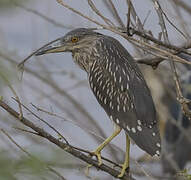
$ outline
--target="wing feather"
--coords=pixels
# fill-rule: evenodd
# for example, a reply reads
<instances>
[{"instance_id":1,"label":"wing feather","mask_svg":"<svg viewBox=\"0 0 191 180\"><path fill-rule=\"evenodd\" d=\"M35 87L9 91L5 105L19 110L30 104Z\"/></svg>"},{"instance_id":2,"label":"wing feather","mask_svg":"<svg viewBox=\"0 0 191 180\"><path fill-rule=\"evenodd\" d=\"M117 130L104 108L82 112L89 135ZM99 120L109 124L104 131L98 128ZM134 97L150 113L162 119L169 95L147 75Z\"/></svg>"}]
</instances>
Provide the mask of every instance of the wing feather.
<instances>
[{"instance_id":1,"label":"wing feather","mask_svg":"<svg viewBox=\"0 0 191 180\"><path fill-rule=\"evenodd\" d=\"M118 41L114 43L109 43L106 39L104 45L101 50L103 55L99 61L95 61L90 71L89 76L89 82L92 90L98 101L110 118L111 119L127 132L131 139L140 147L147 152L152 155L159 154L160 150L160 137L158 129L158 126L154 104L149 90L141 72L131 56L123 47ZM112 49L115 49L115 55L114 52Z\"/></svg>"}]
</instances>

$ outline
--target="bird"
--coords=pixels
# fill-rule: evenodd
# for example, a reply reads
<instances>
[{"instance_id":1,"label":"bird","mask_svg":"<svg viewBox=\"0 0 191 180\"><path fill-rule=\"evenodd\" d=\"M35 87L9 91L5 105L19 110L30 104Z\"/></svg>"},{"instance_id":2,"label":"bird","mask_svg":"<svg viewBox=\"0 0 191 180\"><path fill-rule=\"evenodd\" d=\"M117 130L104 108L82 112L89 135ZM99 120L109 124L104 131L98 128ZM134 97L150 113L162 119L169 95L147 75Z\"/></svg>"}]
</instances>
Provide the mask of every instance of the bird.
<instances>
[{"instance_id":1,"label":"bird","mask_svg":"<svg viewBox=\"0 0 191 180\"><path fill-rule=\"evenodd\" d=\"M135 60L117 39L100 33L90 28L78 28L72 30L65 35L37 51L35 55L38 56L50 53L56 53L71 52L75 63L83 70L87 73L90 87L98 102L105 111L109 118L114 122L115 126L114 131L110 137L109 137L91 153L97 157L99 165L103 164L101 157L101 151L107 144L123 130L125 131L126 137L126 150L125 159L120 172L118 176L119 178L123 177L125 173L129 171L130 141L134 142L138 146L152 156L160 156L161 148L161 140L155 106L150 91L142 74Z\"/></svg>"}]
</instances>

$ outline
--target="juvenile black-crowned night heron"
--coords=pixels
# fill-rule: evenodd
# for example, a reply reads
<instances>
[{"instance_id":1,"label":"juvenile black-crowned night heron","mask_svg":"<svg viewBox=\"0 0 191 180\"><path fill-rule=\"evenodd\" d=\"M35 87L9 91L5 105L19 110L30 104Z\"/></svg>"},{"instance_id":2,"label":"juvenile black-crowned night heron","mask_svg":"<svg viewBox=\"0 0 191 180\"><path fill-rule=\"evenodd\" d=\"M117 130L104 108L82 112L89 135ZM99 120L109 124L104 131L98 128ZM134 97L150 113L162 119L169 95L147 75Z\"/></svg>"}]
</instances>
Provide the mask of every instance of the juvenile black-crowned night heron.
<instances>
[{"instance_id":1,"label":"juvenile black-crowned night heron","mask_svg":"<svg viewBox=\"0 0 191 180\"><path fill-rule=\"evenodd\" d=\"M156 155L160 155L161 146L160 137L154 104L149 90L142 74L133 58L120 43L120 42L113 38L93 31L89 29L80 28L69 32L63 37L45 47L39 51L36 55L41 55L49 53L68 52L72 52L72 55L75 61L81 68L87 72L90 86L100 105L102 106L109 117L115 123L116 127L112 135L105 140L93 153L96 155L100 165L102 164L101 155L101 151L113 138L119 134L122 129L126 131L126 157L119 177L122 177L129 166L129 155L130 141L128 136L142 149L152 156Z\"/></svg>"}]
</instances>

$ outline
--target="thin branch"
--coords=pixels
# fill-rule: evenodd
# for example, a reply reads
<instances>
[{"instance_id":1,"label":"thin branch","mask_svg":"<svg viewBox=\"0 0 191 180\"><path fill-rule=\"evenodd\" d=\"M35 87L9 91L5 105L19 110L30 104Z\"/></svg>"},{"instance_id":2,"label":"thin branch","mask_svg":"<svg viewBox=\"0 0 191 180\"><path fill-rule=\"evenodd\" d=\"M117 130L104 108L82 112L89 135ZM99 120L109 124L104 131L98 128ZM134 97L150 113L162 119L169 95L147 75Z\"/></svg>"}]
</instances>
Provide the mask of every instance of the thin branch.
<instances>
[{"instance_id":1,"label":"thin branch","mask_svg":"<svg viewBox=\"0 0 191 180\"><path fill-rule=\"evenodd\" d=\"M94 12L103 19L106 24L110 26L114 26L115 27L114 23L109 19L105 17L105 16L101 14L99 10L97 9L92 0L87 0L89 5L93 12Z\"/></svg>"},{"instance_id":2,"label":"thin branch","mask_svg":"<svg viewBox=\"0 0 191 180\"><path fill-rule=\"evenodd\" d=\"M170 44L167 43L159 40L149 35L148 35L143 32L138 31L136 30L137 29L131 28L131 35L135 34L141 37L153 42L158 45L163 46L165 48L169 48L167 49L177 51L173 54L184 53L190 55L191 55L191 51L186 49L190 48L191 45L187 46L187 48L184 44L182 47L180 47Z\"/></svg>"},{"instance_id":3,"label":"thin branch","mask_svg":"<svg viewBox=\"0 0 191 180\"><path fill-rule=\"evenodd\" d=\"M115 18L118 23L119 23L120 27L125 28L125 26L120 16L119 15L119 14L113 2L111 1L113 0L104 0L103 2L111 13L114 18Z\"/></svg>"},{"instance_id":4,"label":"thin branch","mask_svg":"<svg viewBox=\"0 0 191 180\"><path fill-rule=\"evenodd\" d=\"M36 132L25 129L18 127L12 127L15 129L20 131L25 132L36 135L38 135L38 133L36 133Z\"/></svg>"}]
</instances>

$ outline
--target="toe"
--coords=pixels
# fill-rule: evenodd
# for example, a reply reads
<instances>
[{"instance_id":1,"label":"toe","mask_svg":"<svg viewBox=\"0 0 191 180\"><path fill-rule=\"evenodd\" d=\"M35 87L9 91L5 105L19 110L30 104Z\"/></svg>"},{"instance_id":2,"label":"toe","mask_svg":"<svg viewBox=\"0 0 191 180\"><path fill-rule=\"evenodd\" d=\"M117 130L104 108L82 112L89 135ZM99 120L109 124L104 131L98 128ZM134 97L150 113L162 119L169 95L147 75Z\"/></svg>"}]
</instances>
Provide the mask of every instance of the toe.
<instances>
[{"instance_id":1,"label":"toe","mask_svg":"<svg viewBox=\"0 0 191 180\"><path fill-rule=\"evenodd\" d=\"M101 153L97 151L91 153L96 156L98 161L98 165L100 166L102 164Z\"/></svg>"},{"instance_id":2,"label":"toe","mask_svg":"<svg viewBox=\"0 0 191 180\"><path fill-rule=\"evenodd\" d=\"M128 167L124 165L123 164L122 169L119 175L118 174L118 178L119 178L123 177L126 172L129 172L129 167Z\"/></svg>"}]
</instances>

